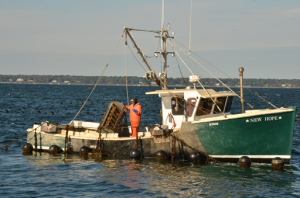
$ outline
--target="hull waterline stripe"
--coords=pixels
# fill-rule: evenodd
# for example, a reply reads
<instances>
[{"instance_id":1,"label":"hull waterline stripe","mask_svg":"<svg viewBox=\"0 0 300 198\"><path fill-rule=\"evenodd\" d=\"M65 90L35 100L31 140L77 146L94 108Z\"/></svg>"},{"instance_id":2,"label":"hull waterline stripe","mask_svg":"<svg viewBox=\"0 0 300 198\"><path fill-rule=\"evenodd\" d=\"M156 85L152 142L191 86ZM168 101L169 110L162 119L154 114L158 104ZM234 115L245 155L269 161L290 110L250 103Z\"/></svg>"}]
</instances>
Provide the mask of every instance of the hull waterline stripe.
<instances>
[{"instance_id":1,"label":"hull waterline stripe","mask_svg":"<svg viewBox=\"0 0 300 198\"><path fill-rule=\"evenodd\" d=\"M49 150L49 147L45 146L37 146L37 149L48 150ZM35 149L35 146L33 144L33 149ZM64 148L60 148L63 150L64 152Z\"/></svg>"},{"instance_id":2,"label":"hull waterline stripe","mask_svg":"<svg viewBox=\"0 0 300 198\"><path fill-rule=\"evenodd\" d=\"M243 156L246 156L250 158L263 159L272 159L276 157L279 157L283 159L289 159L292 157L289 155L210 155L211 157L216 158L239 158Z\"/></svg>"}]
</instances>

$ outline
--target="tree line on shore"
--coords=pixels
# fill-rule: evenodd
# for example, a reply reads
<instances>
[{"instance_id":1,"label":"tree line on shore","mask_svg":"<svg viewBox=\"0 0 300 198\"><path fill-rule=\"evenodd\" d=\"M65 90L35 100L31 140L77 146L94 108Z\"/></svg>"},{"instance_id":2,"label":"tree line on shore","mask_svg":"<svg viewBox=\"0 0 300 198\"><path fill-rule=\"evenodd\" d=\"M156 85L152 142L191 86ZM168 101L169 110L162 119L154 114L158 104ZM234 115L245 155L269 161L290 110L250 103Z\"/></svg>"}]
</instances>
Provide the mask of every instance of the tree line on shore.
<instances>
[{"instance_id":1,"label":"tree line on shore","mask_svg":"<svg viewBox=\"0 0 300 198\"><path fill-rule=\"evenodd\" d=\"M81 76L59 75L0 75L0 83L24 83L28 84L32 83L43 84L81 84L79 85L88 84L95 84L100 76ZM300 87L300 79L256 79L244 79L244 86L253 87ZM126 84L126 76L103 76L99 82L99 84L106 85L122 85ZM168 78L168 85L181 86L190 86L191 84L188 78ZM132 76L127 76L128 85L148 85L149 82L146 82L142 77ZM217 79L211 78L203 78L199 81L205 86L224 86ZM233 79L225 78L220 80L228 86L239 86L239 79ZM154 81L150 82L155 86Z\"/></svg>"}]
</instances>

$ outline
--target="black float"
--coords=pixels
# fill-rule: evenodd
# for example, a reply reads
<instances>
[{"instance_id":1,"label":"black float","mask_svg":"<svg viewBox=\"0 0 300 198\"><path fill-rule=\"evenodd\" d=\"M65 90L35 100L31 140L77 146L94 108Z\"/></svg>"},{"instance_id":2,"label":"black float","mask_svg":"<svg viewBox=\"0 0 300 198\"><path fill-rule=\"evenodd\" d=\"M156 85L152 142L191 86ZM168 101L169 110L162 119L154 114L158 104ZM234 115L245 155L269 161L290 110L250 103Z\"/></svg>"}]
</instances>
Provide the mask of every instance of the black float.
<instances>
[{"instance_id":1,"label":"black float","mask_svg":"<svg viewBox=\"0 0 300 198\"><path fill-rule=\"evenodd\" d=\"M130 152L130 154L131 158L136 159L140 159L141 155L140 151L137 149L132 149Z\"/></svg>"},{"instance_id":2,"label":"black float","mask_svg":"<svg viewBox=\"0 0 300 198\"><path fill-rule=\"evenodd\" d=\"M191 153L189 156L189 161L195 163L200 163L200 158L201 160L200 155L199 153Z\"/></svg>"},{"instance_id":3,"label":"black float","mask_svg":"<svg viewBox=\"0 0 300 198\"><path fill-rule=\"evenodd\" d=\"M165 161L167 158L167 153L165 151L161 150L160 150L156 152L155 155L157 161Z\"/></svg>"},{"instance_id":4,"label":"black float","mask_svg":"<svg viewBox=\"0 0 300 198\"><path fill-rule=\"evenodd\" d=\"M62 150L59 146L55 145L51 145L49 148L49 153L55 155L62 153Z\"/></svg>"},{"instance_id":5,"label":"black float","mask_svg":"<svg viewBox=\"0 0 300 198\"><path fill-rule=\"evenodd\" d=\"M272 160L272 169L275 170L284 170L284 160L278 157L277 157L273 159Z\"/></svg>"},{"instance_id":6,"label":"black float","mask_svg":"<svg viewBox=\"0 0 300 198\"><path fill-rule=\"evenodd\" d=\"M33 146L29 143L25 143L22 148L23 154L28 155L28 154L32 154L33 148Z\"/></svg>"},{"instance_id":7,"label":"black float","mask_svg":"<svg viewBox=\"0 0 300 198\"><path fill-rule=\"evenodd\" d=\"M9 113L9 111L7 110L5 110L4 113Z\"/></svg>"},{"instance_id":8,"label":"black float","mask_svg":"<svg viewBox=\"0 0 300 198\"><path fill-rule=\"evenodd\" d=\"M81 156L85 156L89 154L88 153L92 151L91 148L90 148L86 146L82 146L79 151L79 155Z\"/></svg>"},{"instance_id":9,"label":"black float","mask_svg":"<svg viewBox=\"0 0 300 198\"><path fill-rule=\"evenodd\" d=\"M239 160L239 162L238 162L240 167L250 167L251 165L251 159L250 158L246 156L242 156Z\"/></svg>"}]
</instances>

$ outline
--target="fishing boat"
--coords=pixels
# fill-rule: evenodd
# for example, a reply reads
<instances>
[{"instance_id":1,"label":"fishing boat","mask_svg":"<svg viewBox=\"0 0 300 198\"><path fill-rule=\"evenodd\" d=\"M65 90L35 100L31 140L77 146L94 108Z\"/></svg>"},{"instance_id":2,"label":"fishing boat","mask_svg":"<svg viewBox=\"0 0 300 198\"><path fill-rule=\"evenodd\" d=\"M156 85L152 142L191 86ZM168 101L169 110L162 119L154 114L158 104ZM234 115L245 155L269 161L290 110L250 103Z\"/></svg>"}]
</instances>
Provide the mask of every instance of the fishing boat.
<instances>
[{"instance_id":1,"label":"fishing boat","mask_svg":"<svg viewBox=\"0 0 300 198\"><path fill-rule=\"evenodd\" d=\"M109 105L100 122L86 122L73 119L70 123L56 124L45 122L28 129L27 142L35 149L47 151L52 151L54 147L66 152L78 153L82 152L91 155L96 152L109 156L129 157L133 149L138 150L143 158L155 157L158 151L163 151L168 158L177 159L197 153L205 160L215 160L229 162L237 162L243 156L249 157L252 162L268 162L277 157L283 159L285 163L290 163L296 106L292 106L288 108L260 109L244 110L243 85L242 80L243 68L239 68L241 79L241 96L236 93L228 87L229 91L216 91L212 89L206 89L202 84L200 78L191 71L190 82L195 85L184 89L168 88L167 67L167 58L168 54L177 56L181 59L179 52L167 52L167 43L175 47L174 34L169 36L168 27L166 29L163 24L161 30L155 31L149 31L157 34L162 43L161 51L154 53L162 55L164 62L164 72L157 74L138 45L132 34L133 31L148 31L124 27L125 44L130 40L148 69L144 77L147 80L153 80L162 89L144 93L148 95L158 95L161 99L161 123L155 123L151 126L140 126L137 137L131 137L131 126L127 125L126 115L127 109L119 101L112 101ZM235 114L230 113L234 96L241 98L241 113ZM199 90L195 84L199 83L203 87ZM191 53L185 53L191 57Z\"/></svg>"}]
</instances>

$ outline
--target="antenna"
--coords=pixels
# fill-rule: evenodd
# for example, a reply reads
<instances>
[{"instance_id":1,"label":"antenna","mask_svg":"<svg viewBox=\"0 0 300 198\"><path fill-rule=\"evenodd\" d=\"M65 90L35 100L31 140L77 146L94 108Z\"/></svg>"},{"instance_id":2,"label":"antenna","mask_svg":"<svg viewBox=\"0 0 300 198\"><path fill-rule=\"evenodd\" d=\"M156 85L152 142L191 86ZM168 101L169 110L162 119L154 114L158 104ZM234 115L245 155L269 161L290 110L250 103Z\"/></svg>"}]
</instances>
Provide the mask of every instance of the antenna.
<instances>
[{"instance_id":1,"label":"antenna","mask_svg":"<svg viewBox=\"0 0 300 198\"><path fill-rule=\"evenodd\" d=\"M162 0L162 30L164 27L164 0Z\"/></svg>"},{"instance_id":2,"label":"antenna","mask_svg":"<svg viewBox=\"0 0 300 198\"><path fill-rule=\"evenodd\" d=\"M191 4L190 15L190 33L189 38L190 36L189 41L189 52L190 54L191 46L191 33L192 19L192 0L191 0Z\"/></svg>"},{"instance_id":3,"label":"antenna","mask_svg":"<svg viewBox=\"0 0 300 198\"><path fill-rule=\"evenodd\" d=\"M163 49L163 42L162 35L163 33L162 32L164 28L164 0L162 0L162 22L161 26L162 24L161 29L161 52Z\"/></svg>"}]
</instances>

